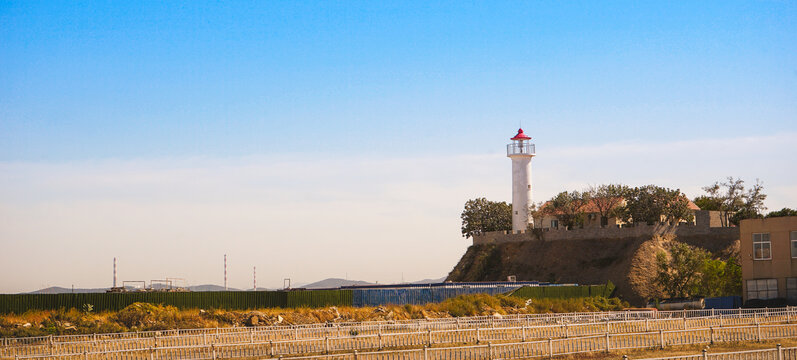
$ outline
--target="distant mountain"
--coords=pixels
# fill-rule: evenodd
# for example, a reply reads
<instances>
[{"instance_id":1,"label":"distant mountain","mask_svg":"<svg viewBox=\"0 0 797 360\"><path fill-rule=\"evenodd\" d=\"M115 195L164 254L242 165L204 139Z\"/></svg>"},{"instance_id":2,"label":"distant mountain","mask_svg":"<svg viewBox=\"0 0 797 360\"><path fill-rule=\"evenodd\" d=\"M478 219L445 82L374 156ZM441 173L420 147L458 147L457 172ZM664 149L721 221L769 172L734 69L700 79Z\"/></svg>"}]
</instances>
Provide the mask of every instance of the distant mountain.
<instances>
[{"instance_id":1,"label":"distant mountain","mask_svg":"<svg viewBox=\"0 0 797 360\"><path fill-rule=\"evenodd\" d=\"M201 285L189 286L188 289L192 291L198 292L221 291L225 291L224 287L222 286L211 284L203 284L205 285ZM228 286L228 291L241 291L240 289L230 288Z\"/></svg>"},{"instance_id":2,"label":"distant mountain","mask_svg":"<svg viewBox=\"0 0 797 360\"><path fill-rule=\"evenodd\" d=\"M446 278L445 276L440 278L434 279L426 279L418 281L412 282L409 284L428 284L441 283L445 282Z\"/></svg>"},{"instance_id":3,"label":"distant mountain","mask_svg":"<svg viewBox=\"0 0 797 360\"><path fill-rule=\"evenodd\" d=\"M30 292L28 294L48 294L75 293L101 293L105 292L108 288L75 288L74 291L70 288L66 288L55 286L50 287Z\"/></svg>"},{"instance_id":4,"label":"distant mountain","mask_svg":"<svg viewBox=\"0 0 797 360\"><path fill-rule=\"evenodd\" d=\"M350 280L336 278L329 278L320 281L308 284L302 286L300 287L309 289L328 288L337 288L342 286L365 285L376 285L372 283L364 281Z\"/></svg>"}]
</instances>

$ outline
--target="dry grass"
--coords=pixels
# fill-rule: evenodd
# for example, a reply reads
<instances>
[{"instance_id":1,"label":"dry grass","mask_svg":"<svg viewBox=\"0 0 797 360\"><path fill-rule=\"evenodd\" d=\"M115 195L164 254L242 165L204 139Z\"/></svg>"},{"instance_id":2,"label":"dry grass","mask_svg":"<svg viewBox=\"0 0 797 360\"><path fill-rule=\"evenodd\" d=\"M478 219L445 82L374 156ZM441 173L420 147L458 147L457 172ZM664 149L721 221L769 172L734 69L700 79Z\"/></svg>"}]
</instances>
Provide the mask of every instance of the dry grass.
<instances>
[{"instance_id":1,"label":"dry grass","mask_svg":"<svg viewBox=\"0 0 797 360\"><path fill-rule=\"evenodd\" d=\"M0 315L0 336L7 337L97 333L195 328L205 328L247 326L250 318L257 315L259 325L282 325L358 321L398 320L487 315L497 316L510 314L620 310L629 305L616 299L596 298L566 299L534 299L527 307L526 300L511 296L475 294L457 297L438 303L422 305L389 305L377 307L362 307L295 308L291 309L271 308L246 311L211 309L188 309L180 310L172 306L137 303L117 312L88 313L74 309L53 311L30 311L23 314Z\"/></svg>"}]
</instances>

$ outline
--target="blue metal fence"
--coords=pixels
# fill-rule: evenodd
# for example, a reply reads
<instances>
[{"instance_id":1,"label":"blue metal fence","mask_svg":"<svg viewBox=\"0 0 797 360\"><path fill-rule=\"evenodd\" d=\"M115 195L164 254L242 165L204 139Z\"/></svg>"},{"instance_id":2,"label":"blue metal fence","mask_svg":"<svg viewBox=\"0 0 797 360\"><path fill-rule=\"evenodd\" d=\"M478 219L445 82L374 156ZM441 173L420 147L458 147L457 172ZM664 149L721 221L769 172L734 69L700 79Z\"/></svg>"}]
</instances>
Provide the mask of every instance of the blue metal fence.
<instances>
[{"instance_id":1,"label":"blue metal fence","mask_svg":"<svg viewBox=\"0 0 797 360\"><path fill-rule=\"evenodd\" d=\"M398 305L411 304L420 305L428 303L434 303L441 302L447 299L462 295L475 294L486 294L493 295L506 293L526 285L515 283L511 285L507 284L488 286L467 286L469 285L431 287L427 285L426 287L392 288L362 288L352 289L352 293L353 305L358 307L367 306L377 306L389 304L394 304Z\"/></svg>"},{"instance_id":2,"label":"blue metal fence","mask_svg":"<svg viewBox=\"0 0 797 360\"><path fill-rule=\"evenodd\" d=\"M731 309L740 308L742 305L742 298L739 296L727 296L725 297L705 298L705 308L722 309Z\"/></svg>"}]
</instances>

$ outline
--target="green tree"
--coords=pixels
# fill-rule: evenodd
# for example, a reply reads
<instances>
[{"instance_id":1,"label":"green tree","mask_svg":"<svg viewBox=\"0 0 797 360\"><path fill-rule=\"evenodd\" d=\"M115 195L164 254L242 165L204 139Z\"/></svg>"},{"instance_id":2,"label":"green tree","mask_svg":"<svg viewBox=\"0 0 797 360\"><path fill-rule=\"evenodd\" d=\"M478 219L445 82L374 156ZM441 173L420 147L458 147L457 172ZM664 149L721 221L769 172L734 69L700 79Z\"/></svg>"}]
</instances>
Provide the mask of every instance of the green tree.
<instances>
[{"instance_id":1,"label":"green tree","mask_svg":"<svg viewBox=\"0 0 797 360\"><path fill-rule=\"evenodd\" d=\"M589 194L576 191L569 192L565 191L558 194L548 201L542 209L542 213L548 215L556 216L562 226L568 228L572 228L583 224L584 218L584 208L589 199Z\"/></svg>"},{"instance_id":2,"label":"green tree","mask_svg":"<svg viewBox=\"0 0 797 360\"><path fill-rule=\"evenodd\" d=\"M619 214L618 210L623 203L624 197L627 193L629 189L628 186L620 184L604 184L597 186L591 186L587 192L592 204L593 204L598 211L601 218L600 223L601 227L605 226L608 222L608 218Z\"/></svg>"},{"instance_id":3,"label":"green tree","mask_svg":"<svg viewBox=\"0 0 797 360\"><path fill-rule=\"evenodd\" d=\"M692 291L692 294L710 297L741 295L741 269L736 258L732 257L726 261L719 259L712 259L708 258L704 260L701 270L701 275L700 280Z\"/></svg>"},{"instance_id":4,"label":"green tree","mask_svg":"<svg viewBox=\"0 0 797 360\"><path fill-rule=\"evenodd\" d=\"M695 198L693 202L702 210L706 210L719 211L721 207L721 203L718 199L708 196L702 195L704 196L699 196Z\"/></svg>"},{"instance_id":5,"label":"green tree","mask_svg":"<svg viewBox=\"0 0 797 360\"><path fill-rule=\"evenodd\" d=\"M702 274L701 272L705 262L709 257L708 253L702 249L694 248L682 243L679 243L671 248L669 256L663 251L658 253L656 257L657 271L655 282L662 287L665 294L672 298L682 298L692 296L695 289L699 288Z\"/></svg>"},{"instance_id":6,"label":"green tree","mask_svg":"<svg viewBox=\"0 0 797 360\"><path fill-rule=\"evenodd\" d=\"M694 216L689 208L689 200L677 189L674 190L653 185L646 185L646 186L631 188L625 191L625 206L619 209L618 214L622 218L627 222L652 224L664 221L675 223L682 220L689 221L693 220Z\"/></svg>"},{"instance_id":7,"label":"green tree","mask_svg":"<svg viewBox=\"0 0 797 360\"><path fill-rule=\"evenodd\" d=\"M797 216L797 210L795 210L788 208L784 208L782 209L777 211L773 211L767 214L766 218L778 217L793 216Z\"/></svg>"},{"instance_id":8,"label":"green tree","mask_svg":"<svg viewBox=\"0 0 797 360\"><path fill-rule=\"evenodd\" d=\"M461 230L464 237L469 238L478 233L492 231L511 230L512 226L512 209L511 205L505 202L492 202L483 197L469 200L465 203L463 211L461 215L462 222L462 226Z\"/></svg>"}]
</instances>

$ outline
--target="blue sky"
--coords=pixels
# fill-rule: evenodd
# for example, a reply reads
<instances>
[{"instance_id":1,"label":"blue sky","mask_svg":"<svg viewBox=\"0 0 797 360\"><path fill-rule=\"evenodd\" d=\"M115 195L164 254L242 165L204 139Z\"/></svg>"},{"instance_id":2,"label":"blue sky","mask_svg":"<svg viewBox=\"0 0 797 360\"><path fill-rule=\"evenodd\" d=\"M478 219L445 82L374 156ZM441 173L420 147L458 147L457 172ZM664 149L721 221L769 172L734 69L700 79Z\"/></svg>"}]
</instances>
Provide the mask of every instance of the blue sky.
<instances>
[{"instance_id":1,"label":"blue sky","mask_svg":"<svg viewBox=\"0 0 797 360\"><path fill-rule=\"evenodd\" d=\"M134 251L127 242L144 241L130 234L146 233L152 246L177 237L175 252L193 244L208 251L170 265L137 262L136 268L161 267L200 283L219 282L215 273L189 267L217 260L217 253L240 251L247 264L262 266L261 284L276 287L287 274L309 281L346 274L366 280L396 281L404 262L416 259L421 264L405 271L407 279L445 276L468 244L458 234L459 209L467 198L488 195L497 200L509 200L509 163L500 153L521 122L538 145L535 200L543 200L559 191L609 181L637 184L654 182L698 196L700 187L731 174L751 182L759 176L770 190L769 208L797 207L797 169L772 164L793 162L797 129L797 3L786 1L736 2L347 2L0 2L0 213L5 218L0 241L22 253L33 253L67 240L77 245L47 254L53 263L93 248L102 259ZM339 243L349 247L347 265L274 264L272 285L265 265L242 249L261 247L263 253L285 246L278 238L291 238L288 253L318 247L317 263ZM20 281L0 278L0 291L21 291L78 280L86 286L105 284L96 264L87 264L58 279L45 270ZM375 232L404 233L403 224L412 224L419 235L406 246L416 249L435 242L435 257L417 258L413 250L378 271L364 258L377 258L404 238L394 234L375 242ZM203 234L235 230L240 242L230 250ZM281 224L296 223L278 231L265 214L279 214ZM0 271L22 265L0 255ZM327 244L318 239L337 226L339 236ZM173 209L171 222L148 216ZM302 203L312 210L279 211ZM91 226L100 215L112 227ZM264 240L264 234L275 231L278 239ZM360 216L338 216L342 208Z\"/></svg>"}]
</instances>

